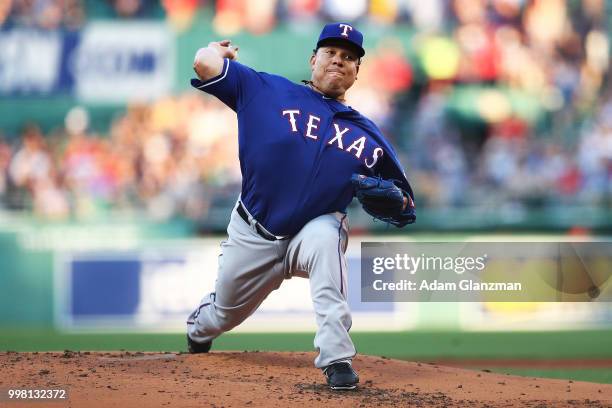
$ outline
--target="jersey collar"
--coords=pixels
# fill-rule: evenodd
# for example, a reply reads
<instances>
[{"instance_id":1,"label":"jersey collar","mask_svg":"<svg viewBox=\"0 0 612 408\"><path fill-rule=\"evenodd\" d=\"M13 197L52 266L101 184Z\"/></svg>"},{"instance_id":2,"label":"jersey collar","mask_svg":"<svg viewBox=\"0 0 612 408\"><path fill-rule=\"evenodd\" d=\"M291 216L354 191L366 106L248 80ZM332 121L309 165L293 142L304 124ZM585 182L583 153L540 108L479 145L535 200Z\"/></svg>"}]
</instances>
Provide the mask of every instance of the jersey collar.
<instances>
[{"instance_id":1,"label":"jersey collar","mask_svg":"<svg viewBox=\"0 0 612 408\"><path fill-rule=\"evenodd\" d=\"M305 88L312 94L316 97L326 102L334 111L339 112L344 112L355 111L351 106L343 104L343 103L333 98L327 96L313 89L307 85L301 85Z\"/></svg>"}]
</instances>

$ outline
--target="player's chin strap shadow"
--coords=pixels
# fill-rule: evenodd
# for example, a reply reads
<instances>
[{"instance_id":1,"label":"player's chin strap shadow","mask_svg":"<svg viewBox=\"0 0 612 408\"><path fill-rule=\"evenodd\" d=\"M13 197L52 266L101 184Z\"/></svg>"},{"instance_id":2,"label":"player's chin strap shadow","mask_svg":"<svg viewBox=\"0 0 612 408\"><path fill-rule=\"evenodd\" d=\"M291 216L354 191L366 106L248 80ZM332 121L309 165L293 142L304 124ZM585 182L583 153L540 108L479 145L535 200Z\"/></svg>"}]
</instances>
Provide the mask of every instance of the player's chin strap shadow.
<instances>
[{"instance_id":1,"label":"player's chin strap shadow","mask_svg":"<svg viewBox=\"0 0 612 408\"><path fill-rule=\"evenodd\" d=\"M336 100L340 102L345 102L345 99L341 99L336 97L330 96L322 91L321 90L321 89L316 86L311 80L301 80L301 82L308 86L309 86L314 90L321 93L321 94L327 98Z\"/></svg>"}]
</instances>

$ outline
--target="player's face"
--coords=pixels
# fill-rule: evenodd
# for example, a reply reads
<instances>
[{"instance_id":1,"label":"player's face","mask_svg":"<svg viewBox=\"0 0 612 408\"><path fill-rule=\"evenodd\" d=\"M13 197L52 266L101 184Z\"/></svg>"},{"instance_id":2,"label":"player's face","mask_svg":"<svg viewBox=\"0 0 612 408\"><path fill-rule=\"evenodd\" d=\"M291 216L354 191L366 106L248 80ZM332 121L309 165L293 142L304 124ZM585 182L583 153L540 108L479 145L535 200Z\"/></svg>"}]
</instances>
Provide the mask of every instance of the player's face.
<instances>
[{"instance_id":1,"label":"player's face","mask_svg":"<svg viewBox=\"0 0 612 408\"><path fill-rule=\"evenodd\" d=\"M357 54L348 48L333 45L319 48L316 53L312 56L310 61L312 73L311 80L316 87L330 97L344 97L345 92L352 86L356 79L359 68L359 59Z\"/></svg>"}]
</instances>

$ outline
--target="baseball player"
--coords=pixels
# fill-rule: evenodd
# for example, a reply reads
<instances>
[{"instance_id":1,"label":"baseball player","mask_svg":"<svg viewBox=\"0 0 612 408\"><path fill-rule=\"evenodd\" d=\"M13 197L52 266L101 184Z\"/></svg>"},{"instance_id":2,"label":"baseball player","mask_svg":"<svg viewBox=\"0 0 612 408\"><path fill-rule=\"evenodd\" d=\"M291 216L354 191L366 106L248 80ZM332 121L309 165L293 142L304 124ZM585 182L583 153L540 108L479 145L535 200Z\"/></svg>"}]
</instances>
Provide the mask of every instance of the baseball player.
<instances>
[{"instance_id":1,"label":"baseball player","mask_svg":"<svg viewBox=\"0 0 612 408\"><path fill-rule=\"evenodd\" d=\"M193 353L209 352L213 339L243 322L283 280L296 276L308 278L318 327L313 343L319 353L314 365L322 370L330 387L335 390L355 389L359 379L351 364L356 351L349 334L352 322L347 302L347 262L345 257L348 235L346 208L356 194L367 213L397 226L403 226L415 221L413 193L394 151L372 122L346 104L344 95L357 78L364 51L362 34L351 24L334 23L324 26L310 60L311 79L303 85L294 83L282 77L257 71L237 62L238 49L228 40L213 42L196 52L194 68L198 78L191 81L194 87L215 96L237 113L239 132L239 157L242 175L242 188L227 229L228 238L221 243L217 280L213 292L206 295L187 319L188 350Z\"/></svg>"}]
</instances>

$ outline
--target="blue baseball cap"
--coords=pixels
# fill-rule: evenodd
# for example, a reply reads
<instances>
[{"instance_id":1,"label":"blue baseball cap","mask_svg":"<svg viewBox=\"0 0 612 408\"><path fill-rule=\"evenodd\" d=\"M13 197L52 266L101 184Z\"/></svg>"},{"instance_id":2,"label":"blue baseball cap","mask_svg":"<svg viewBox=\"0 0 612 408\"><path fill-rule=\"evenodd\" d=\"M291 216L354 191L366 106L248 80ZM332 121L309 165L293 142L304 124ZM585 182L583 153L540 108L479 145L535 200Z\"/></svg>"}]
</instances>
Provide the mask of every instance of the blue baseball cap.
<instances>
[{"instance_id":1,"label":"blue baseball cap","mask_svg":"<svg viewBox=\"0 0 612 408\"><path fill-rule=\"evenodd\" d=\"M331 43L338 42L345 43L353 48L358 54L360 58L365 55L365 51L362 46L363 42L363 34L350 24L346 23L332 23L325 25L319 37L317 44L317 49L322 46L325 46Z\"/></svg>"}]
</instances>

